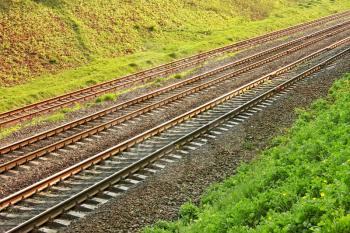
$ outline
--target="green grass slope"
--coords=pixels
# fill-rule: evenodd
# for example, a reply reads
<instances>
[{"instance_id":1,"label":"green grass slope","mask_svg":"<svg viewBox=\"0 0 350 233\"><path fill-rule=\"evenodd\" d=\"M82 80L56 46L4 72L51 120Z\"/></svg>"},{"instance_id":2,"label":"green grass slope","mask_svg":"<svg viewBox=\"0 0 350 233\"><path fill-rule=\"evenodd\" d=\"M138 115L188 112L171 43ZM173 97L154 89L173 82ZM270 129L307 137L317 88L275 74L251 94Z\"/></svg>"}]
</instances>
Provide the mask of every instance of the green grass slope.
<instances>
[{"instance_id":1,"label":"green grass slope","mask_svg":"<svg viewBox=\"0 0 350 233\"><path fill-rule=\"evenodd\" d=\"M193 0L175 0L171 1L161 0L146 1L142 0L127 1L91 0L0 0L0 112L54 96L152 66L195 53L231 43L240 40L344 10L350 9L350 2L346 0L214 0L209 1Z\"/></svg>"},{"instance_id":2,"label":"green grass slope","mask_svg":"<svg viewBox=\"0 0 350 233\"><path fill-rule=\"evenodd\" d=\"M262 156L250 164L241 166L238 174L217 185L212 186L202 198L201 205L197 207L190 203L183 206L180 213L181 217L179 221L171 223L159 222L155 228L143 230L147 233L174 232L230 232L234 233L247 232L325 232L344 233L349 232L350 226L350 74L334 84L327 98L314 103L309 111L301 111L299 118L287 135L277 138L273 147L264 152Z\"/></svg>"}]
</instances>

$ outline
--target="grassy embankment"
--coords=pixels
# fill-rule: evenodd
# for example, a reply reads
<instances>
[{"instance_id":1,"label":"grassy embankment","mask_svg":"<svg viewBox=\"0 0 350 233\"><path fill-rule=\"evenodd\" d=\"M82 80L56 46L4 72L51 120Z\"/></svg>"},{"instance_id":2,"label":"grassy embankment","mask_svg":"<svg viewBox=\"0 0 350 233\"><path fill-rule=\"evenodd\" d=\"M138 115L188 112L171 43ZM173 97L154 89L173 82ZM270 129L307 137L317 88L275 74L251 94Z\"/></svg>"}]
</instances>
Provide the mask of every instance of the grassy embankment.
<instances>
[{"instance_id":1,"label":"grassy embankment","mask_svg":"<svg viewBox=\"0 0 350 233\"><path fill-rule=\"evenodd\" d=\"M0 84L0 112L21 106L110 79L148 67L209 49L313 19L350 8L350 2L346 0L261 0L247 1L239 0L231 1L227 0L201 1L197 0L185 1L181 0L169 1L160 0L150 1L121 1L93 0L89 1L75 0L20 0L16 1L4 0L0 2Z\"/></svg>"},{"instance_id":2,"label":"grassy embankment","mask_svg":"<svg viewBox=\"0 0 350 233\"><path fill-rule=\"evenodd\" d=\"M169 80L176 79L180 79L188 75L193 72L193 68L179 73L175 74L165 77L160 77L156 79L145 84L141 84L112 93L105 94L96 98L92 101L83 104L77 103L71 107L66 107L56 111L49 115L40 116L34 118L29 121L9 127L4 128L0 130L0 140L21 129L24 128L37 125L42 123L53 122L58 122L65 119L66 114L77 111L85 107L90 107L96 104L106 101L113 101L117 99L121 95L140 88L154 87L158 87L162 86L164 82Z\"/></svg>"},{"instance_id":3,"label":"grassy embankment","mask_svg":"<svg viewBox=\"0 0 350 233\"><path fill-rule=\"evenodd\" d=\"M333 85L327 98L316 101L308 111L300 110L299 118L287 134L276 138L273 142L273 146L251 163L240 167L237 174L221 183L211 187L202 198L199 208L191 203L184 204L180 212L180 220L173 222L160 222L152 229L145 229L145 233L176 232L252 232L325 232L344 233L349 232L350 226L350 103L350 73Z\"/></svg>"}]
</instances>

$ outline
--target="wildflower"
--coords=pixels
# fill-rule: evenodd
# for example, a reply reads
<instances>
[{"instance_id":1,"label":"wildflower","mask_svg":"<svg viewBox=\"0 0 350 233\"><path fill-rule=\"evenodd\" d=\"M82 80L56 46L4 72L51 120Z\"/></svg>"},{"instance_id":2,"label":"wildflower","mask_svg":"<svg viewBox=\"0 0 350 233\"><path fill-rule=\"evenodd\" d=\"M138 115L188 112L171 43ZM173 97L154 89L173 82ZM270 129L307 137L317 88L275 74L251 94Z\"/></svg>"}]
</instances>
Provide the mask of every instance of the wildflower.
<instances>
[{"instance_id":1,"label":"wildflower","mask_svg":"<svg viewBox=\"0 0 350 233\"><path fill-rule=\"evenodd\" d=\"M324 197L326 195L324 194L326 193L322 192L320 193L321 197Z\"/></svg>"}]
</instances>

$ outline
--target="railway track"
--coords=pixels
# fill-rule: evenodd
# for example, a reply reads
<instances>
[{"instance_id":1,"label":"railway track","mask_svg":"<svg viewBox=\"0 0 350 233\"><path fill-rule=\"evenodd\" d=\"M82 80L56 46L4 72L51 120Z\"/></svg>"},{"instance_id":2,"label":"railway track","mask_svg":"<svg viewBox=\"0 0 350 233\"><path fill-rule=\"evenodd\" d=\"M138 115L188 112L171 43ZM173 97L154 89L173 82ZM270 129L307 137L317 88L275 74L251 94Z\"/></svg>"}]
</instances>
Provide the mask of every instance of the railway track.
<instances>
[{"instance_id":1,"label":"railway track","mask_svg":"<svg viewBox=\"0 0 350 233\"><path fill-rule=\"evenodd\" d=\"M320 59L318 51L288 65L276 70L245 85L221 96L164 123L79 163L0 201L1 210L0 215L0 232L27 232L38 228L42 232L54 232L57 227L69 225L74 218L83 217L88 212L95 209L99 204L106 203L108 199L116 197L151 174L164 167L166 163L172 162L188 154L187 150L193 150L211 138L219 135L243 121L263 107L271 104L272 98L279 95L299 81L317 72L350 53L349 37L324 48L329 52ZM297 75L286 75L302 61L310 62L296 71ZM49 225L39 228L39 227L51 220Z\"/></svg>"},{"instance_id":2,"label":"railway track","mask_svg":"<svg viewBox=\"0 0 350 233\"><path fill-rule=\"evenodd\" d=\"M17 167L39 157L50 155L50 153L94 135L98 134L105 130L117 130L114 127L119 125L129 120L133 120L142 115L158 108L165 106L189 96L200 92L204 90L212 89L219 85L223 85L225 81L230 80L243 73L268 63L318 42L338 33L348 30L350 22L344 22L344 23L333 26L314 33L308 36L304 36L275 47L231 63L224 66L193 77L145 95L117 105L92 115L85 117L62 126L42 133L7 146L0 149L0 152L3 156L0 166L0 172L4 172ZM328 47L312 54L292 65L293 67L314 57L328 51ZM45 139L48 142L43 146L39 146L35 144ZM229 70L229 69L248 63L248 64L236 70ZM262 60L264 56L268 56ZM257 58L261 60L255 61ZM337 46L341 45L340 42ZM229 71L223 74L227 70Z\"/></svg>"},{"instance_id":3,"label":"railway track","mask_svg":"<svg viewBox=\"0 0 350 233\"><path fill-rule=\"evenodd\" d=\"M294 33L330 22L350 15L350 11L326 17L310 22L298 25L257 37L243 41L189 57L182 59L147 70L143 71L117 79L86 88L53 98L0 114L0 128L25 121L37 116L57 110L63 107L70 106L74 103L81 102L92 99L103 94L115 91L141 82L145 82L156 77L167 75L199 64L215 56L228 52L236 51L248 48L275 39L290 35Z\"/></svg>"}]
</instances>

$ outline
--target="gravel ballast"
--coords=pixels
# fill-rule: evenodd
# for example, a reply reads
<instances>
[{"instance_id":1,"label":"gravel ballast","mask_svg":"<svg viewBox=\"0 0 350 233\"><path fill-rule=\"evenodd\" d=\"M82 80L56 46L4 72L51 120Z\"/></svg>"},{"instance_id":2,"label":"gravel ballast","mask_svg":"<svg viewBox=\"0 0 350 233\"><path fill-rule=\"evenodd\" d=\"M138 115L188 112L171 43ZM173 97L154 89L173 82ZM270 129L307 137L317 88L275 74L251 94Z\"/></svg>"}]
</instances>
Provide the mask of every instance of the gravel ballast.
<instances>
[{"instance_id":1,"label":"gravel ballast","mask_svg":"<svg viewBox=\"0 0 350 233\"><path fill-rule=\"evenodd\" d=\"M68 228L61 230L64 232L137 232L145 226L154 224L158 219L173 220L177 218L180 205L189 200L197 202L203 192L210 184L221 181L226 177L235 174L235 170L242 161L248 162L266 148L270 146L271 138L284 132L292 124L296 117L295 108L301 108L309 106L316 99L325 96L333 82L344 73L350 71L349 54L337 63L335 68L323 70L314 77L309 79L304 83L280 98L272 105L253 116L230 132L202 147L173 165L169 165L163 170L117 199L112 200L84 218L75 222ZM247 143L252 146L246 147Z\"/></svg>"},{"instance_id":2,"label":"gravel ballast","mask_svg":"<svg viewBox=\"0 0 350 233\"><path fill-rule=\"evenodd\" d=\"M71 148L63 153L59 152L60 156L52 157L46 160L39 160L41 166L33 166L29 169L23 169L8 176L1 176L0 180L2 184L0 191L0 198L17 191L55 173L80 161L94 155L146 130L151 128L200 105L248 82L267 73L277 69L299 58L339 39L344 37L347 33L341 33L338 37L334 37L292 54L288 57L282 58L277 61L270 63L239 76L236 80L230 80L199 98L188 97L179 104L153 115L143 118L141 122L125 126L117 133L105 133L102 138L97 139L82 146L77 146L76 150Z\"/></svg>"}]
</instances>

